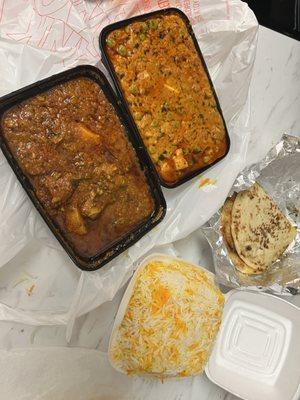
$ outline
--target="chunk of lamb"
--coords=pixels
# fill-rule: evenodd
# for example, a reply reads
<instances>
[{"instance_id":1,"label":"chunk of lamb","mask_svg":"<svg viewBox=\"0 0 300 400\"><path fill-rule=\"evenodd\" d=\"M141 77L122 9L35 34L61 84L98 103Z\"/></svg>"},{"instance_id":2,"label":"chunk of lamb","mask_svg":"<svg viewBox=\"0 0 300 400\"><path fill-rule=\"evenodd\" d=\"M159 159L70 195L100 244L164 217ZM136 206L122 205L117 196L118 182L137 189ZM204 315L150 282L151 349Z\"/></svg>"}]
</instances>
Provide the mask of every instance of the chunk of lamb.
<instances>
[{"instance_id":1,"label":"chunk of lamb","mask_svg":"<svg viewBox=\"0 0 300 400\"><path fill-rule=\"evenodd\" d=\"M50 202L54 205L63 203L71 196L73 191L72 182L72 175L67 173L54 172L50 175L46 176L40 178L40 184L44 186L47 190L50 196Z\"/></svg>"},{"instance_id":2,"label":"chunk of lamb","mask_svg":"<svg viewBox=\"0 0 300 400\"><path fill-rule=\"evenodd\" d=\"M99 183L87 183L85 182L80 184L76 190L73 201L76 201L82 215L91 219L96 219L104 209L110 202L114 200L111 194L103 184Z\"/></svg>"},{"instance_id":3,"label":"chunk of lamb","mask_svg":"<svg viewBox=\"0 0 300 400\"><path fill-rule=\"evenodd\" d=\"M75 233L79 235L83 235L87 233L87 231L84 220L78 208L74 206L69 206L66 210L65 217L65 221L66 227L69 232L71 232Z\"/></svg>"}]
</instances>

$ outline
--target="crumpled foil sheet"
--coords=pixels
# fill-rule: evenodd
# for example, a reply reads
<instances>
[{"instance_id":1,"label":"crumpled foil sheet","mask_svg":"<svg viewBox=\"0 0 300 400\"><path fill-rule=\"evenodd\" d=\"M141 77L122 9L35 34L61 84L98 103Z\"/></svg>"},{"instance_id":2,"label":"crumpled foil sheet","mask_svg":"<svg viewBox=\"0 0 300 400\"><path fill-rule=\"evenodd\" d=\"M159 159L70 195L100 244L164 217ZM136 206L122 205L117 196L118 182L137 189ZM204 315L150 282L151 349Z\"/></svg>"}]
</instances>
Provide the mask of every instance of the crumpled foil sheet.
<instances>
[{"instance_id":1,"label":"crumpled foil sheet","mask_svg":"<svg viewBox=\"0 0 300 400\"><path fill-rule=\"evenodd\" d=\"M297 224L297 234L295 239L286 250L283 256L272 265L264 274L251 276L243 274L236 270L227 253L226 246L220 230L221 224L221 209L203 226L202 230L212 249L217 282L228 287L263 291L279 295L293 295L300 294L300 138L285 134L279 143L274 146L260 162L245 168L237 177L228 195L229 197L235 192L239 192L248 188L257 181L274 200L293 225Z\"/></svg>"}]
</instances>

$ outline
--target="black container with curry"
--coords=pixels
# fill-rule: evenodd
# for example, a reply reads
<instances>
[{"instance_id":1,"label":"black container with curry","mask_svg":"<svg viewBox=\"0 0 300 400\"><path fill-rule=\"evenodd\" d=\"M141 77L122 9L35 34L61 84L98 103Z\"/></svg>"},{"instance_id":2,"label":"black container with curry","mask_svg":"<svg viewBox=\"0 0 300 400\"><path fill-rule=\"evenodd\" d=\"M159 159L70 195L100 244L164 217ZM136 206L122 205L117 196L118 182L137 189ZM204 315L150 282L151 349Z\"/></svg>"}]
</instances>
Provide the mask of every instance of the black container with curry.
<instances>
[{"instance_id":1,"label":"black container with curry","mask_svg":"<svg viewBox=\"0 0 300 400\"><path fill-rule=\"evenodd\" d=\"M46 221L63 245L75 263L81 268L90 270L98 268L132 244L159 222L164 214L165 204L159 185L152 170L145 164L142 154L137 155L136 150L137 146L117 105L108 83L100 71L90 66L82 66L58 75L15 93L3 99L1 109L1 147L30 196Z\"/></svg>"},{"instance_id":2,"label":"black container with curry","mask_svg":"<svg viewBox=\"0 0 300 400\"><path fill-rule=\"evenodd\" d=\"M229 149L229 138L218 100L201 53L197 41L187 18L182 12L176 9L168 9L136 17L107 26L101 33L100 42L104 62L112 74L119 93L123 98L158 174L162 185L169 187L175 187L198 174L225 157Z\"/></svg>"}]
</instances>

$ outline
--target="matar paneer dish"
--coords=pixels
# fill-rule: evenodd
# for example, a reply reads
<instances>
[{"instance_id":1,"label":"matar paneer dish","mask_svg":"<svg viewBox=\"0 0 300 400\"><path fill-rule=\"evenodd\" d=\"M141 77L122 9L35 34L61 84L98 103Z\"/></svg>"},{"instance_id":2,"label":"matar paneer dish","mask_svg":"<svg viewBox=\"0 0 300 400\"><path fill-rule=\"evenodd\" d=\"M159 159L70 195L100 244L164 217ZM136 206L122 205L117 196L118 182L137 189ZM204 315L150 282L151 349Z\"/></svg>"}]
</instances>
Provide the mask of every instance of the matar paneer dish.
<instances>
[{"instance_id":1,"label":"matar paneer dish","mask_svg":"<svg viewBox=\"0 0 300 400\"><path fill-rule=\"evenodd\" d=\"M122 90L143 141L162 181L173 184L196 171L213 163L224 156L228 147L225 127L209 80L190 33L183 19L175 13L165 15L153 16L143 21L130 22L127 26L114 30L107 35L106 42L106 49L108 57L118 78Z\"/></svg>"}]
</instances>

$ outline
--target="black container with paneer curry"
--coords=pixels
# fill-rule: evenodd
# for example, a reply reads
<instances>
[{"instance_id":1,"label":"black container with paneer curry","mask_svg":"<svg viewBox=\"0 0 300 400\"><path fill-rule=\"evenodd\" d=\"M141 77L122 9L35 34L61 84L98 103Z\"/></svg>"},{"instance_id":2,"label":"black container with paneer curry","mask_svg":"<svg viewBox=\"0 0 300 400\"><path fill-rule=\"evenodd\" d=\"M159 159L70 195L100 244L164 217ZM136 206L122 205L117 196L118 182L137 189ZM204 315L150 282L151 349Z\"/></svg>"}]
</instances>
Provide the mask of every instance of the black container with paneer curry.
<instances>
[{"instance_id":1,"label":"black container with paneer curry","mask_svg":"<svg viewBox=\"0 0 300 400\"><path fill-rule=\"evenodd\" d=\"M172 8L136 17L110 25L103 30L100 37L100 45L104 62L111 73L118 91L121 96L154 165L163 186L175 187L198 174L225 157L229 150L230 142L221 109L195 36L187 18L180 10Z\"/></svg>"},{"instance_id":2,"label":"black container with paneer curry","mask_svg":"<svg viewBox=\"0 0 300 400\"><path fill-rule=\"evenodd\" d=\"M52 77L4 97L1 102L1 133L0 138L1 148L25 189L49 226L79 268L91 270L98 268L134 243L162 219L165 212L165 202L157 179L152 167L145 162L146 156L142 151L136 152L138 145L119 107L106 79L97 68L89 66L81 66Z\"/></svg>"}]
</instances>

